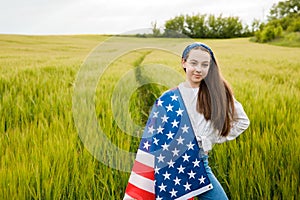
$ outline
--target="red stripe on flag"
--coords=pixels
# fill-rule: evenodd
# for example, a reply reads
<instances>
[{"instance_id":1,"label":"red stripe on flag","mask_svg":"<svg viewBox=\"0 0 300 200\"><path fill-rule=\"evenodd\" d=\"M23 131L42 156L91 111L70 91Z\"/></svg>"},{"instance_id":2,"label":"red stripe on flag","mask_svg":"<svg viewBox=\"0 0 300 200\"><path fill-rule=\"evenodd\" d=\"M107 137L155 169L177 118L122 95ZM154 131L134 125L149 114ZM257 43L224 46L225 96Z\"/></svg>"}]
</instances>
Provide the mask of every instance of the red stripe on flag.
<instances>
[{"instance_id":1,"label":"red stripe on flag","mask_svg":"<svg viewBox=\"0 0 300 200\"><path fill-rule=\"evenodd\" d=\"M136 163L134 163L132 171L135 172L135 173L140 175L151 180L152 180L156 179L154 177L154 170L153 168L143 164L137 161L134 162Z\"/></svg>"},{"instance_id":2,"label":"red stripe on flag","mask_svg":"<svg viewBox=\"0 0 300 200\"><path fill-rule=\"evenodd\" d=\"M141 200L154 200L155 198L155 194L149 192L139 188L134 185L130 183L128 183L127 187L125 193L126 191L126 194L134 198L134 199Z\"/></svg>"}]
</instances>

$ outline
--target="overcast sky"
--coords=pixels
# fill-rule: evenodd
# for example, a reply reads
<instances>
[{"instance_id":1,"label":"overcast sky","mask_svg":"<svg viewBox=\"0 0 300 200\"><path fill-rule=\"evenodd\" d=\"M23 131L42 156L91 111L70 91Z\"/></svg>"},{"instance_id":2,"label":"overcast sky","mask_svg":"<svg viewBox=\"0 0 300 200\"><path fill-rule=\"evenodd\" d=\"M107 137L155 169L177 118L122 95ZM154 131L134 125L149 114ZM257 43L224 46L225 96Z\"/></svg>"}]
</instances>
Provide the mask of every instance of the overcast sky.
<instances>
[{"instance_id":1,"label":"overcast sky","mask_svg":"<svg viewBox=\"0 0 300 200\"><path fill-rule=\"evenodd\" d=\"M229 16L238 16L245 23L250 25L253 19L265 20L273 4L281 0L185 0L151 0L147 1L143 0L0 0L1 4L0 21L0 33L29 34L120 34L139 29L151 27L151 23L156 21L158 26L163 27L165 21L178 15L183 14L193 15L198 13L203 14L211 14L218 15L222 13L224 17Z\"/></svg>"}]
</instances>

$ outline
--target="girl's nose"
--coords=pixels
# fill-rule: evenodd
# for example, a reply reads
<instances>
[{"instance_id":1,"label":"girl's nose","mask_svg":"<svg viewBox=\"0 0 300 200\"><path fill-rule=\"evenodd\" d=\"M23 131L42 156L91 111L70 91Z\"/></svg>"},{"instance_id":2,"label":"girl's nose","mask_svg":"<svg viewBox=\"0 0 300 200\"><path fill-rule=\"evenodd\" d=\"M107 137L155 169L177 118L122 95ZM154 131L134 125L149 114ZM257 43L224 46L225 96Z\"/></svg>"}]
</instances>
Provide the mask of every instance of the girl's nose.
<instances>
[{"instance_id":1,"label":"girl's nose","mask_svg":"<svg viewBox=\"0 0 300 200\"><path fill-rule=\"evenodd\" d=\"M200 72L199 73L201 72L201 67L200 66L196 66L195 68L196 72Z\"/></svg>"}]
</instances>

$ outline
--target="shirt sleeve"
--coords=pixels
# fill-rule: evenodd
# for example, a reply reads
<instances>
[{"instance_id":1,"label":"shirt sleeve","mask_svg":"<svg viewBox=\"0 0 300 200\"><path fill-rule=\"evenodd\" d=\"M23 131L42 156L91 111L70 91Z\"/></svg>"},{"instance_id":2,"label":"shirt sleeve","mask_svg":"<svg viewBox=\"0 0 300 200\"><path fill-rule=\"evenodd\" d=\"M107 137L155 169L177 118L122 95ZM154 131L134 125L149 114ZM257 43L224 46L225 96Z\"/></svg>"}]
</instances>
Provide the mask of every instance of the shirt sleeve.
<instances>
[{"instance_id":1,"label":"shirt sleeve","mask_svg":"<svg viewBox=\"0 0 300 200\"><path fill-rule=\"evenodd\" d=\"M232 140L236 138L248 128L250 124L250 121L244 110L242 105L235 99L234 98L234 102L235 112L234 119L232 123L230 131L227 137L219 137L217 141L217 143L222 143L227 141Z\"/></svg>"}]
</instances>

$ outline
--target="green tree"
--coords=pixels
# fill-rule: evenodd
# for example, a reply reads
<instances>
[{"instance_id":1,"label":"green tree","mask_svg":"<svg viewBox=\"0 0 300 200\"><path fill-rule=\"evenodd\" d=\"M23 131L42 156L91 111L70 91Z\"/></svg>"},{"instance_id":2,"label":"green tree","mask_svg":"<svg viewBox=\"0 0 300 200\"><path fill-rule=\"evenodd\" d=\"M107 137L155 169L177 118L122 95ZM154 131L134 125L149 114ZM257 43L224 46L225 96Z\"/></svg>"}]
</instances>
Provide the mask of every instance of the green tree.
<instances>
[{"instance_id":1,"label":"green tree","mask_svg":"<svg viewBox=\"0 0 300 200\"><path fill-rule=\"evenodd\" d=\"M228 38L238 37L242 35L243 27L243 26L239 18L237 17L228 17L223 19L222 18L222 22L224 22L222 28L223 37Z\"/></svg>"},{"instance_id":2,"label":"green tree","mask_svg":"<svg viewBox=\"0 0 300 200\"><path fill-rule=\"evenodd\" d=\"M269 21L276 19L281 19L285 17L290 17L299 16L300 14L300 1L298 0L288 0L286 1L281 1L277 4L273 4L273 5L270 11L270 15L268 17Z\"/></svg>"},{"instance_id":3,"label":"green tree","mask_svg":"<svg viewBox=\"0 0 300 200\"><path fill-rule=\"evenodd\" d=\"M152 27L152 33L153 37L157 37L161 36L161 34L160 30L157 26L157 22L156 21L151 23Z\"/></svg>"},{"instance_id":4,"label":"green tree","mask_svg":"<svg viewBox=\"0 0 300 200\"><path fill-rule=\"evenodd\" d=\"M185 29L185 19L184 15L179 15L181 16L176 16L175 18L168 20L165 23L165 33L164 33L166 37L182 37L182 35L184 35L188 32Z\"/></svg>"},{"instance_id":5,"label":"green tree","mask_svg":"<svg viewBox=\"0 0 300 200\"><path fill-rule=\"evenodd\" d=\"M185 22L186 20L187 35L190 37L199 38L203 38L207 37L207 26L205 25L205 21L206 15L202 15L198 14L193 16L186 15L186 17Z\"/></svg>"},{"instance_id":6,"label":"green tree","mask_svg":"<svg viewBox=\"0 0 300 200\"><path fill-rule=\"evenodd\" d=\"M217 20L215 16L213 15L209 15L208 18L207 22L208 28L208 37L212 38L217 37L218 37L219 33L219 25Z\"/></svg>"},{"instance_id":7,"label":"green tree","mask_svg":"<svg viewBox=\"0 0 300 200\"><path fill-rule=\"evenodd\" d=\"M251 30L253 33L261 29L262 29L263 24L260 20L256 19L254 19L251 26L253 28Z\"/></svg>"},{"instance_id":8,"label":"green tree","mask_svg":"<svg viewBox=\"0 0 300 200\"><path fill-rule=\"evenodd\" d=\"M290 23L289 23L287 28L285 29L289 32L300 32L300 15L299 17L295 17L290 19Z\"/></svg>"}]
</instances>

